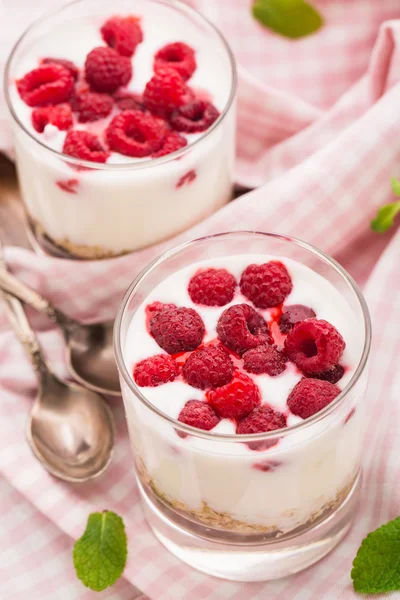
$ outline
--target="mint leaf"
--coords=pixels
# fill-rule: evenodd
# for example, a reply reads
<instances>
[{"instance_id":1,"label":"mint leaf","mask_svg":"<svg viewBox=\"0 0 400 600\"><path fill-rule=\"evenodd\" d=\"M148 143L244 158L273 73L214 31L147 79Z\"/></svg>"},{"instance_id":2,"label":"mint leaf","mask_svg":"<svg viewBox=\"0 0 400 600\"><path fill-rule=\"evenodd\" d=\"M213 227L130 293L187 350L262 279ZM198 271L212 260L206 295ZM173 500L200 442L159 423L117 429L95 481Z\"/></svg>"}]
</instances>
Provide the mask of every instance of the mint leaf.
<instances>
[{"instance_id":1,"label":"mint leaf","mask_svg":"<svg viewBox=\"0 0 400 600\"><path fill-rule=\"evenodd\" d=\"M369 534L363 541L354 560L351 574L355 591L363 593L379 593L400 590L400 516Z\"/></svg>"},{"instance_id":2,"label":"mint leaf","mask_svg":"<svg viewBox=\"0 0 400 600\"><path fill-rule=\"evenodd\" d=\"M73 561L78 578L88 587L95 591L101 591L114 584L124 570L127 558L127 540L123 520L115 513L107 510L100 513L96 512L89 515L85 531L81 538L76 541L73 552Z\"/></svg>"},{"instance_id":3,"label":"mint leaf","mask_svg":"<svg viewBox=\"0 0 400 600\"><path fill-rule=\"evenodd\" d=\"M393 225L395 216L400 212L400 201L390 204L384 206L379 209L376 217L371 223L371 229L378 233L383 233L389 229Z\"/></svg>"},{"instance_id":4,"label":"mint leaf","mask_svg":"<svg viewBox=\"0 0 400 600\"><path fill-rule=\"evenodd\" d=\"M393 191L395 195L400 196L400 183L396 178L392 177L391 180L392 191Z\"/></svg>"},{"instance_id":5,"label":"mint leaf","mask_svg":"<svg viewBox=\"0 0 400 600\"><path fill-rule=\"evenodd\" d=\"M323 25L323 19L319 12L312 6L303 0L257 0L252 8L253 16L264 26L283 36L294 39L303 37L315 32Z\"/></svg>"}]
</instances>

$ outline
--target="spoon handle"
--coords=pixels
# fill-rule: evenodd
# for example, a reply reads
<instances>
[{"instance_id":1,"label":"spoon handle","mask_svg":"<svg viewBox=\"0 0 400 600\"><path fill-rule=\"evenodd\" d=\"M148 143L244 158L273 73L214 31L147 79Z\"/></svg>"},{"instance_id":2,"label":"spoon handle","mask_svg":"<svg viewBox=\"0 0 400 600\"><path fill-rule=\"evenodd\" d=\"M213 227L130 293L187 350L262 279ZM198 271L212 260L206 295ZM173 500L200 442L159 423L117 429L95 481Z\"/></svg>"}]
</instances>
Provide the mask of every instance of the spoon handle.
<instances>
[{"instance_id":1,"label":"spoon handle","mask_svg":"<svg viewBox=\"0 0 400 600\"><path fill-rule=\"evenodd\" d=\"M2 292L1 294L4 301L7 317L16 335L29 354L33 366L42 382L49 374L49 368L37 338L29 323L22 305L18 299L9 294Z\"/></svg>"}]
</instances>

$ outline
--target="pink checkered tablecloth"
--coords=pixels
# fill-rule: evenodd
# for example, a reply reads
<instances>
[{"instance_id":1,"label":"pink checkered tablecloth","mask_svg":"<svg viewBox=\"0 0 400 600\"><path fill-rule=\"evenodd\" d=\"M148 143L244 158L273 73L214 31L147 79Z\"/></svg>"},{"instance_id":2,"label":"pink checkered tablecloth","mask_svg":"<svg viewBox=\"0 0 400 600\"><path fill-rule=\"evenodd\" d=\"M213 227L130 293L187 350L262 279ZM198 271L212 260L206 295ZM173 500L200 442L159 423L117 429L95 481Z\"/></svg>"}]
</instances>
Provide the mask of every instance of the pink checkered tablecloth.
<instances>
[{"instance_id":1,"label":"pink checkered tablecloth","mask_svg":"<svg viewBox=\"0 0 400 600\"><path fill-rule=\"evenodd\" d=\"M249 16L249 0L200 0L196 5L223 29L232 44L240 65L237 182L259 189L247 193L199 225L175 239L124 258L101 262L79 263L39 257L19 248L6 248L6 260L19 277L42 292L68 313L77 318L111 318L130 280L151 258L175 243L209 233L239 229L269 230L298 236L330 253L348 269L365 291L375 330L371 362L371 381L364 408L369 418L364 453L365 473L361 505L354 527L343 543L321 562L297 575L270 583L243 584L213 579L191 569L170 555L151 534L141 513L121 400L111 400L118 427L118 440L114 462L107 473L97 481L81 486L68 485L50 477L31 455L24 436L26 417L35 393L35 378L23 351L0 311L0 557L0 600L88 599L97 597L76 581L71 562L72 541L81 534L89 512L109 508L124 517L130 542L128 563L122 579L99 597L116 600L131 600L133 584L154 600L267 600L355 599L349 575L353 558L365 533L400 513L400 490L397 484L400 422L398 353L400 349L400 291L399 284L400 231L394 229L382 236L370 232L369 223L379 206L393 200L389 177L400 176L400 20L400 0L313 0L325 16L326 26L316 35L294 43L262 30ZM29 0L5 0L6 9L0 24L2 31L0 61L25 22L54 2L43 0L32 4ZM66 375L60 333L42 318L32 314L32 323L39 331L42 344L60 374ZM3 107L0 118L2 149L10 151Z\"/></svg>"}]
</instances>

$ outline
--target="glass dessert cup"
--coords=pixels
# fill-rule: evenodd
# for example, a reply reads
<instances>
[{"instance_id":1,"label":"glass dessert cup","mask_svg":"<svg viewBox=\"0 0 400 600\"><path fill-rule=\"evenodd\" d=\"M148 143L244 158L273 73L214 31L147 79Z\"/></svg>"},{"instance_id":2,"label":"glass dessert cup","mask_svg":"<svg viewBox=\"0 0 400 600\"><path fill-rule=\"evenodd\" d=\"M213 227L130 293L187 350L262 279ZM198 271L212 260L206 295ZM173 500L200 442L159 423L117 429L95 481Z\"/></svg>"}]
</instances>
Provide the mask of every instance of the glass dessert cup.
<instances>
[{"instance_id":1,"label":"glass dessert cup","mask_svg":"<svg viewBox=\"0 0 400 600\"><path fill-rule=\"evenodd\" d=\"M128 290L118 312L115 327L115 349L128 425L136 467L136 474L146 517L155 535L173 554L194 568L214 576L239 581L262 581L285 576L301 570L318 561L337 545L350 529L356 511L360 482L363 429L363 402L367 384L367 365L371 336L370 319L364 299L352 278L334 260L315 248L297 239L267 233L249 232L232 232L195 240L171 250L155 260L137 277ZM176 271L205 259L239 255L262 254L295 260L307 266L326 279L346 301L354 315L353 329L357 352L354 374L338 397L322 410L308 419L283 429L253 435L234 435L196 429L168 416L146 398L145 389L137 387L125 362L124 349L128 328L138 308L157 285Z\"/></svg>"},{"instance_id":2,"label":"glass dessert cup","mask_svg":"<svg viewBox=\"0 0 400 600\"><path fill-rule=\"evenodd\" d=\"M193 9L175 0L115 0L112 5L106 0L80 0L65 6L34 23L19 40L10 55L5 74L6 99L11 114L18 174L32 240L36 250L58 257L85 259L108 258L137 250L168 238L192 226L217 210L231 199L234 155L236 74L234 59L226 42L214 26ZM157 158L129 159L116 163L98 163L77 159L49 147L33 130L25 105L21 108L21 101L15 88L15 80L38 64L31 61L38 44L42 44L44 54L46 37L60 30L60 39L66 39L61 30L94 19L99 26L113 14L136 14L148 19L156 27L168 22L172 31L184 31L186 37L213 50L213 81L218 82L223 100L219 117L206 131L191 138L187 146L171 154ZM62 50L57 47L50 51L61 58ZM66 55L66 59L74 59L76 55ZM104 45L100 38L97 45Z\"/></svg>"}]
</instances>

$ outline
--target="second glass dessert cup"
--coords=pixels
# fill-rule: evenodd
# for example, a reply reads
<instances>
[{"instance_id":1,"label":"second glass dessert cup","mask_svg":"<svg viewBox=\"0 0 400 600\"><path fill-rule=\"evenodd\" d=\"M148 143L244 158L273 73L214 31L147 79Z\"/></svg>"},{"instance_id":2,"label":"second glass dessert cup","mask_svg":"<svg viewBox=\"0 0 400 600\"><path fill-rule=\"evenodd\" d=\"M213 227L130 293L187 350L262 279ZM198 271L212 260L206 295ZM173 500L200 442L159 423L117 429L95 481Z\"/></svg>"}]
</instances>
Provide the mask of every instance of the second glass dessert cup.
<instances>
[{"instance_id":1,"label":"second glass dessert cup","mask_svg":"<svg viewBox=\"0 0 400 600\"><path fill-rule=\"evenodd\" d=\"M371 335L369 315L364 299L351 277L333 260L318 250L299 240L277 235L252 232L234 232L196 240L169 251L149 265L132 284L121 305L115 325L115 348L128 424L135 460L138 483L147 520L158 539L176 556L193 567L217 577L241 581L261 581L289 575L305 568L325 556L348 532L354 518L359 493L364 410L362 405L367 387L367 365ZM137 309L160 282L178 270L201 260L240 254L260 254L293 259L309 267L329 281L344 298L354 314L352 328L358 353L354 375L337 398L322 410L306 420L281 430L251 435L232 435L202 431L184 424L168 416L146 398L144 390L137 387L124 359L124 348L128 328Z\"/></svg>"}]
</instances>

